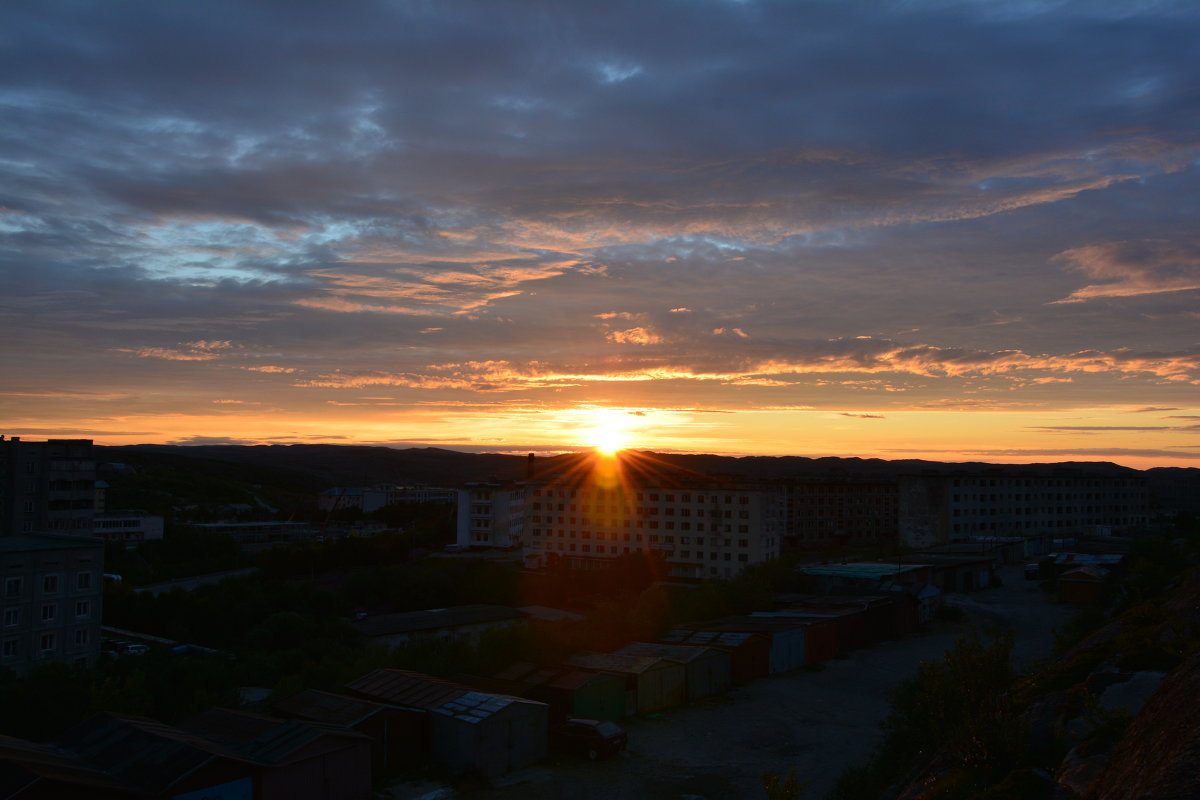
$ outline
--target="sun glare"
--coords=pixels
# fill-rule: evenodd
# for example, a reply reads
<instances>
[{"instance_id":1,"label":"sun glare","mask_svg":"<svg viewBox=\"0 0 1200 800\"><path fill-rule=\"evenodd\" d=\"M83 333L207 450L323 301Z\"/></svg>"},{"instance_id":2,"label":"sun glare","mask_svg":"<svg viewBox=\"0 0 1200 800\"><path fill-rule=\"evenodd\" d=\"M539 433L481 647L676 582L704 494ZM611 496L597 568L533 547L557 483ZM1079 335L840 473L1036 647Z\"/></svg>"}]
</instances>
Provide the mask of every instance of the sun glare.
<instances>
[{"instance_id":1,"label":"sun glare","mask_svg":"<svg viewBox=\"0 0 1200 800\"><path fill-rule=\"evenodd\" d=\"M580 443L595 448L601 455L610 456L631 445L631 415L625 411L613 409L594 408L586 410L585 427L580 432Z\"/></svg>"},{"instance_id":2,"label":"sun glare","mask_svg":"<svg viewBox=\"0 0 1200 800\"><path fill-rule=\"evenodd\" d=\"M599 428L592 431L590 437L592 446L603 455L610 456L625 448L628 443L626 433L616 428Z\"/></svg>"}]
</instances>

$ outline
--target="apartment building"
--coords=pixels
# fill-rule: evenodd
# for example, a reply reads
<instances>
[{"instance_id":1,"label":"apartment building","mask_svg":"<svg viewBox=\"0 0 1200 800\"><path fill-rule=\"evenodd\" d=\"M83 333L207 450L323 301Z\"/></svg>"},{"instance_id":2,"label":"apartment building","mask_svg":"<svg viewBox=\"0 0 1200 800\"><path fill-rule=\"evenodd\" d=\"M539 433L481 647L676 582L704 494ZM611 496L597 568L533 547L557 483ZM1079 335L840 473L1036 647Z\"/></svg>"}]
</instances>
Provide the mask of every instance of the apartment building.
<instances>
[{"instance_id":1,"label":"apartment building","mask_svg":"<svg viewBox=\"0 0 1200 800\"><path fill-rule=\"evenodd\" d=\"M6 438L0 435L0 536L50 532L86 535L91 533L96 499L95 494L96 469L91 440L72 440L64 439L36 442L24 441L19 437Z\"/></svg>"},{"instance_id":2,"label":"apartment building","mask_svg":"<svg viewBox=\"0 0 1200 800\"><path fill-rule=\"evenodd\" d=\"M786 516L784 547L790 549L812 549L850 545L895 544L897 540L899 495L897 481L888 479L811 478L787 480L784 484L786 491Z\"/></svg>"},{"instance_id":3,"label":"apartment building","mask_svg":"<svg viewBox=\"0 0 1200 800\"><path fill-rule=\"evenodd\" d=\"M467 482L458 492L456 543L459 548L465 549L475 547L519 548L525 541L527 501L534 485L530 482L510 481Z\"/></svg>"},{"instance_id":4,"label":"apartment building","mask_svg":"<svg viewBox=\"0 0 1200 800\"><path fill-rule=\"evenodd\" d=\"M749 565L777 558L781 548L784 492L779 487L708 482L682 483L676 482L605 485L585 480L571 483L553 482L533 487L529 500L526 563L543 564L562 559L584 569L630 553L655 553L663 558L672 576L689 578L734 577Z\"/></svg>"},{"instance_id":5,"label":"apartment building","mask_svg":"<svg viewBox=\"0 0 1200 800\"><path fill-rule=\"evenodd\" d=\"M3 616L0 620L0 665L23 675L35 663L54 662L93 665L100 653L104 542L90 538L55 535L16 535L0 537L0 602Z\"/></svg>"},{"instance_id":6,"label":"apartment building","mask_svg":"<svg viewBox=\"0 0 1200 800\"><path fill-rule=\"evenodd\" d=\"M899 533L906 547L923 547L981 536L1014 536L1029 537L1066 534L1125 533L1146 524L1148 516L1148 491L1145 477L1133 470L1100 470L1031 467L989 472L902 476L899 480Z\"/></svg>"}]
</instances>

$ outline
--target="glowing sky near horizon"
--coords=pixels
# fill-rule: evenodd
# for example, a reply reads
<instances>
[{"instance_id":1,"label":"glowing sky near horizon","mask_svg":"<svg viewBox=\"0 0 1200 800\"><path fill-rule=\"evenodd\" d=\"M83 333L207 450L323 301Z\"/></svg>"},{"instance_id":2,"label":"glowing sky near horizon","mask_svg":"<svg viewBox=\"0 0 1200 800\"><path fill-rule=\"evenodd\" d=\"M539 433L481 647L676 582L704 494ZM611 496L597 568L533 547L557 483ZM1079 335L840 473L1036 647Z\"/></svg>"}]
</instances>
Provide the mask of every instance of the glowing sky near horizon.
<instances>
[{"instance_id":1,"label":"glowing sky near horizon","mask_svg":"<svg viewBox=\"0 0 1200 800\"><path fill-rule=\"evenodd\" d=\"M1110 460L1136 467L1200 464L1200 7L1192 2L918 0L860 3L694 0L690 2L44 2L21 0L0 5L0 375L0 434L90 437L101 443L331 442L545 453L617 440L641 448L681 451L1003 461Z\"/></svg>"}]
</instances>

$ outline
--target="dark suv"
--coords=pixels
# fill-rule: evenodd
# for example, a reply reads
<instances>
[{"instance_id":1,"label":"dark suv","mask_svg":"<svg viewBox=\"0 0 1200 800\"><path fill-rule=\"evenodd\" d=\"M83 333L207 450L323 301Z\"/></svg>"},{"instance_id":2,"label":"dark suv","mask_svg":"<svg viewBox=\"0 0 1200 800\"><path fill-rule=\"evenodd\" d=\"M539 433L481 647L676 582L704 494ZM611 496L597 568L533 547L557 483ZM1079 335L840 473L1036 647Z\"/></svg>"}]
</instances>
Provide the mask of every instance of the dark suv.
<instances>
[{"instance_id":1,"label":"dark suv","mask_svg":"<svg viewBox=\"0 0 1200 800\"><path fill-rule=\"evenodd\" d=\"M555 750L584 754L591 760L615 757L627 746L627 734L624 728L612 721L576 718L567 720L558 730L554 742Z\"/></svg>"}]
</instances>

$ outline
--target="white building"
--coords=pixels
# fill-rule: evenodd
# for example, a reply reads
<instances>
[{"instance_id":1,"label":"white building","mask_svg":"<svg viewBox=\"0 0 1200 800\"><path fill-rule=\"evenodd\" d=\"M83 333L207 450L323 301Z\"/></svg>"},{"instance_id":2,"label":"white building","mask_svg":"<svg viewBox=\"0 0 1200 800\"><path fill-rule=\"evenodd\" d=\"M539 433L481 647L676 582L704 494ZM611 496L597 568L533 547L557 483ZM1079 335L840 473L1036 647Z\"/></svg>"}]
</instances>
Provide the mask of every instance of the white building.
<instances>
[{"instance_id":1,"label":"white building","mask_svg":"<svg viewBox=\"0 0 1200 800\"><path fill-rule=\"evenodd\" d=\"M459 548L484 547L512 548L521 547L525 540L527 500L534 485L527 482L501 481L467 483L458 492L458 510L456 543Z\"/></svg>"},{"instance_id":2,"label":"white building","mask_svg":"<svg viewBox=\"0 0 1200 800\"><path fill-rule=\"evenodd\" d=\"M163 517L138 510L98 513L94 517L92 534L108 543L123 543L127 549L133 549L144 541L163 539L164 523Z\"/></svg>"}]
</instances>

